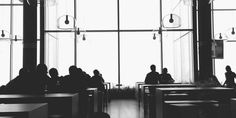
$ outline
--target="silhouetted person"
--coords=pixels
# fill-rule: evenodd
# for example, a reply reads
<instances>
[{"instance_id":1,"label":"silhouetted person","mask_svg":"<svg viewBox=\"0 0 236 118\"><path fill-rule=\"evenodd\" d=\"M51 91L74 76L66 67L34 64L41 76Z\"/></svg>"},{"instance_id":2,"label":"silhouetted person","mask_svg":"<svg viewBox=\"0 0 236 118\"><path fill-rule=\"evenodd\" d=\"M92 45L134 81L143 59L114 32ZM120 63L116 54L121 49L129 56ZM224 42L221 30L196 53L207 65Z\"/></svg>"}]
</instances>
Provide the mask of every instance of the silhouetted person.
<instances>
[{"instance_id":1,"label":"silhouetted person","mask_svg":"<svg viewBox=\"0 0 236 118\"><path fill-rule=\"evenodd\" d=\"M84 118L86 117L87 109L88 111L87 107L87 103L88 97L86 91L85 91L87 87L87 82L86 84L85 75L84 77L83 72L81 68L77 68L77 67L73 65L69 67L69 75L67 75L65 76L63 82L65 83L62 83L64 87L63 88L64 90L62 91L69 92L74 92L78 93L79 91L79 108L82 108L79 111L80 117Z\"/></svg>"},{"instance_id":2,"label":"silhouetted person","mask_svg":"<svg viewBox=\"0 0 236 118\"><path fill-rule=\"evenodd\" d=\"M101 75L100 77L100 72L96 69L92 72L95 74L91 77L90 86L90 87L94 88L98 88L99 91L105 91L104 84L104 79L103 79Z\"/></svg>"},{"instance_id":3,"label":"silhouetted person","mask_svg":"<svg viewBox=\"0 0 236 118\"><path fill-rule=\"evenodd\" d=\"M87 84L82 72L82 69L78 68L75 66L70 66L69 69L69 75L65 76L65 87L66 91L70 92L74 92L83 91L87 88Z\"/></svg>"},{"instance_id":4,"label":"silhouetted person","mask_svg":"<svg viewBox=\"0 0 236 118\"><path fill-rule=\"evenodd\" d=\"M160 84L170 84L174 83L174 80L168 72L167 68L163 68L162 70L162 74L160 76Z\"/></svg>"},{"instance_id":5,"label":"silhouetted person","mask_svg":"<svg viewBox=\"0 0 236 118\"><path fill-rule=\"evenodd\" d=\"M145 80L145 84L158 84L160 79L160 76L158 72L156 72L156 66L154 65L152 65L150 66L151 72L149 72L146 76Z\"/></svg>"},{"instance_id":6,"label":"silhouetted person","mask_svg":"<svg viewBox=\"0 0 236 118\"><path fill-rule=\"evenodd\" d=\"M48 85L48 90L54 92L59 92L60 90L61 84L60 83L62 82L60 82L62 78L63 77L59 77L58 74L58 72L56 68L52 68L49 70L49 74L51 78Z\"/></svg>"},{"instance_id":7,"label":"silhouetted person","mask_svg":"<svg viewBox=\"0 0 236 118\"><path fill-rule=\"evenodd\" d=\"M234 80L236 76L236 75L233 71L232 73L231 67L227 65L225 69L226 69L225 75L226 79L224 85L228 86L226 87L235 88L236 86L236 85L234 81Z\"/></svg>"},{"instance_id":8,"label":"silhouetted person","mask_svg":"<svg viewBox=\"0 0 236 118\"><path fill-rule=\"evenodd\" d=\"M19 71L19 75L8 83L5 87L4 90L4 92L9 93L23 93L28 89L27 86L27 81L29 78L29 70L28 70L25 68L21 68Z\"/></svg>"},{"instance_id":9,"label":"silhouetted person","mask_svg":"<svg viewBox=\"0 0 236 118\"><path fill-rule=\"evenodd\" d=\"M36 69L35 73L31 73L34 75L32 75L33 77L31 78L32 90L36 92L43 93L41 92L46 92L48 90L48 86L50 79L50 77L46 74L48 73L47 66L44 64L38 64L36 68Z\"/></svg>"},{"instance_id":10,"label":"silhouetted person","mask_svg":"<svg viewBox=\"0 0 236 118\"><path fill-rule=\"evenodd\" d=\"M156 66L154 65L152 65L150 66L151 72L148 73L145 78L145 84L158 84L160 79L160 76L158 72L156 72ZM154 94L155 92L155 87L149 87L149 90L151 94Z\"/></svg>"}]
</instances>

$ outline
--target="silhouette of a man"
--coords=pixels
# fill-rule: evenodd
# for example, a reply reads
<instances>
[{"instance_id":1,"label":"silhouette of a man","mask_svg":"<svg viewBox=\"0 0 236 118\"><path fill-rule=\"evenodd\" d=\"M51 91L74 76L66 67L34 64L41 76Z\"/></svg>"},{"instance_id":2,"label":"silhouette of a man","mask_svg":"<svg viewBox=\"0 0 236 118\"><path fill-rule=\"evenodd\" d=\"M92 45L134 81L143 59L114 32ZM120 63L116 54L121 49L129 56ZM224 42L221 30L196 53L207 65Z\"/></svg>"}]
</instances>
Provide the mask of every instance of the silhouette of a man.
<instances>
[{"instance_id":1,"label":"silhouette of a man","mask_svg":"<svg viewBox=\"0 0 236 118\"><path fill-rule=\"evenodd\" d=\"M145 80L145 84L158 84L160 79L160 75L157 71L156 73L156 66L154 65L152 65L150 66L151 72L149 72L146 76Z\"/></svg>"}]
</instances>

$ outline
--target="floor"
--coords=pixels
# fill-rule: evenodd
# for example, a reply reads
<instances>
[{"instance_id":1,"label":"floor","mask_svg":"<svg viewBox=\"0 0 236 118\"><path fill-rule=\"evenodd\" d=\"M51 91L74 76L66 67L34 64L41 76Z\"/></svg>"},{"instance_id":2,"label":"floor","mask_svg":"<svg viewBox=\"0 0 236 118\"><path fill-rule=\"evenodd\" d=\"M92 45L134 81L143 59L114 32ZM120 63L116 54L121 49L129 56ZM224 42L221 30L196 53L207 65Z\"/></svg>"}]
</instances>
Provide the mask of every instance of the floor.
<instances>
[{"instance_id":1,"label":"floor","mask_svg":"<svg viewBox=\"0 0 236 118\"><path fill-rule=\"evenodd\" d=\"M108 114L110 114L111 118L143 118L143 113L144 115L142 108L140 108L138 102L134 99L122 99L120 100L111 100L111 101L108 106L107 111Z\"/></svg>"}]
</instances>

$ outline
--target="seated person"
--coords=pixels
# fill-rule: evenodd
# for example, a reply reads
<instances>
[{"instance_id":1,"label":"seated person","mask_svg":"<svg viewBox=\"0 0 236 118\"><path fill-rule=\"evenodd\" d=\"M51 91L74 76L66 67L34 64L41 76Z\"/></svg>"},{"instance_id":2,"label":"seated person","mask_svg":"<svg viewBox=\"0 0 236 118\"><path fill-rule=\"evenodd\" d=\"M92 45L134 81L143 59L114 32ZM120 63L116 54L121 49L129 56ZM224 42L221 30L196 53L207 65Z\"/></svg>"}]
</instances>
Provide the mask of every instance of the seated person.
<instances>
[{"instance_id":1,"label":"seated person","mask_svg":"<svg viewBox=\"0 0 236 118\"><path fill-rule=\"evenodd\" d=\"M96 68L93 72L94 73L94 77L93 75L90 80L91 80L89 84L91 86L89 87L98 88L98 90L103 91L105 91L104 83L104 79L102 77L100 73Z\"/></svg>"},{"instance_id":2,"label":"seated person","mask_svg":"<svg viewBox=\"0 0 236 118\"><path fill-rule=\"evenodd\" d=\"M156 66L154 65L152 65L150 66L151 72L148 73L145 78L145 84L158 84L160 78L160 74L157 72L156 71Z\"/></svg>"},{"instance_id":3,"label":"seated person","mask_svg":"<svg viewBox=\"0 0 236 118\"><path fill-rule=\"evenodd\" d=\"M154 65L152 65L150 66L151 72L148 73L145 78L145 84L158 84L160 79L160 75L157 71L156 73L156 66ZM154 90L155 92L155 88L153 87L149 87L150 94L151 93L155 93Z\"/></svg>"},{"instance_id":4,"label":"seated person","mask_svg":"<svg viewBox=\"0 0 236 118\"><path fill-rule=\"evenodd\" d=\"M225 76L226 79L224 83L224 86L232 88L236 88L236 85L234 80L236 76L236 74L232 71L230 66L227 65L225 69L226 69Z\"/></svg>"},{"instance_id":5,"label":"seated person","mask_svg":"<svg viewBox=\"0 0 236 118\"><path fill-rule=\"evenodd\" d=\"M25 92L27 85L26 81L27 81L29 77L29 73L27 69L25 68L21 68L19 71L19 75L8 83L7 84L4 88L4 92L9 93L21 93Z\"/></svg>"},{"instance_id":6,"label":"seated person","mask_svg":"<svg viewBox=\"0 0 236 118\"><path fill-rule=\"evenodd\" d=\"M51 68L49 71L49 73L50 77L51 77L49 82L48 85L48 90L51 92L59 92L61 88L61 85L60 87L61 83L60 81L61 81L63 77L59 77L58 74L58 72L56 68Z\"/></svg>"},{"instance_id":7,"label":"seated person","mask_svg":"<svg viewBox=\"0 0 236 118\"><path fill-rule=\"evenodd\" d=\"M163 68L162 73L160 76L160 84L170 84L174 83L174 80L168 72L167 68Z\"/></svg>"}]
</instances>

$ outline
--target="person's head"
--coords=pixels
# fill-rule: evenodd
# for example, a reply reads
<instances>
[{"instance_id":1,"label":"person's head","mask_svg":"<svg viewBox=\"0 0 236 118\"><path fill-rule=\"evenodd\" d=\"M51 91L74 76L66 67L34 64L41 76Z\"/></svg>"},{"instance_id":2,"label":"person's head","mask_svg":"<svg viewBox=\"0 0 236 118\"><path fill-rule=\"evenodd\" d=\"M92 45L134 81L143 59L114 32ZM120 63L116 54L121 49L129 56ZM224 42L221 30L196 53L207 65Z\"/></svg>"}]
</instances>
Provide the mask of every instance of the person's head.
<instances>
[{"instance_id":1,"label":"person's head","mask_svg":"<svg viewBox=\"0 0 236 118\"><path fill-rule=\"evenodd\" d=\"M231 71L231 68L228 64L225 69L226 69L227 72Z\"/></svg>"},{"instance_id":2,"label":"person's head","mask_svg":"<svg viewBox=\"0 0 236 118\"><path fill-rule=\"evenodd\" d=\"M163 68L162 71L162 73L166 74L168 72L167 68Z\"/></svg>"},{"instance_id":3,"label":"person's head","mask_svg":"<svg viewBox=\"0 0 236 118\"><path fill-rule=\"evenodd\" d=\"M98 70L96 68L93 72L95 76L99 76L100 74Z\"/></svg>"},{"instance_id":4,"label":"person's head","mask_svg":"<svg viewBox=\"0 0 236 118\"><path fill-rule=\"evenodd\" d=\"M110 118L110 115L108 113L102 112L96 112L94 113L93 113L91 118Z\"/></svg>"},{"instance_id":5,"label":"person's head","mask_svg":"<svg viewBox=\"0 0 236 118\"><path fill-rule=\"evenodd\" d=\"M49 70L49 74L51 78L58 77L58 72L56 68L52 68Z\"/></svg>"},{"instance_id":6,"label":"person's head","mask_svg":"<svg viewBox=\"0 0 236 118\"><path fill-rule=\"evenodd\" d=\"M19 75L22 76L27 74L28 72L29 71L25 68L21 68L19 71Z\"/></svg>"},{"instance_id":7,"label":"person's head","mask_svg":"<svg viewBox=\"0 0 236 118\"><path fill-rule=\"evenodd\" d=\"M75 75L77 72L77 67L75 66L70 66L69 69L69 74L71 75Z\"/></svg>"},{"instance_id":8,"label":"person's head","mask_svg":"<svg viewBox=\"0 0 236 118\"><path fill-rule=\"evenodd\" d=\"M47 66L44 64L38 64L36 68L36 72L40 74L47 74Z\"/></svg>"},{"instance_id":9,"label":"person's head","mask_svg":"<svg viewBox=\"0 0 236 118\"><path fill-rule=\"evenodd\" d=\"M156 66L155 65L151 65L150 67L151 71L156 71Z\"/></svg>"}]
</instances>

